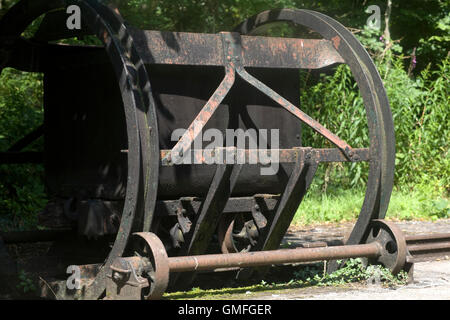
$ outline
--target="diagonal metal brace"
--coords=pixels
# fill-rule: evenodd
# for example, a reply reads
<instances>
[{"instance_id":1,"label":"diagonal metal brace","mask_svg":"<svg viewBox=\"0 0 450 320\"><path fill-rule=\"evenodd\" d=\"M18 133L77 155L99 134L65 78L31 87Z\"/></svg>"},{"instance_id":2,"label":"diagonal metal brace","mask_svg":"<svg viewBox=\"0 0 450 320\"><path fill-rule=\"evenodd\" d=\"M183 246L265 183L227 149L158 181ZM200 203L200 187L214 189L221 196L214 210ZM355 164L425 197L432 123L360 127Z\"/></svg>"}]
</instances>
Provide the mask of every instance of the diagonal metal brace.
<instances>
[{"instance_id":1,"label":"diagonal metal brace","mask_svg":"<svg viewBox=\"0 0 450 320\"><path fill-rule=\"evenodd\" d=\"M229 58L232 53L232 49L229 45L225 45L225 43L229 43L229 39L224 39L225 61L224 60L225 70L225 76L221 83L202 109L177 143L172 149L171 152L162 159L162 165L170 165L177 161L182 160L190 149L192 144L201 132L230 90L234 84L235 80L235 63Z\"/></svg>"},{"instance_id":2,"label":"diagonal metal brace","mask_svg":"<svg viewBox=\"0 0 450 320\"><path fill-rule=\"evenodd\" d=\"M245 69L242 62L242 47L240 43L241 39L239 33L223 33L223 36L228 42L233 51L232 59L231 60L236 69L237 74L244 80L287 110L318 133L340 148L348 158L349 160L354 161L358 160L351 146L343 140L305 113L269 87L248 73Z\"/></svg>"}]
</instances>

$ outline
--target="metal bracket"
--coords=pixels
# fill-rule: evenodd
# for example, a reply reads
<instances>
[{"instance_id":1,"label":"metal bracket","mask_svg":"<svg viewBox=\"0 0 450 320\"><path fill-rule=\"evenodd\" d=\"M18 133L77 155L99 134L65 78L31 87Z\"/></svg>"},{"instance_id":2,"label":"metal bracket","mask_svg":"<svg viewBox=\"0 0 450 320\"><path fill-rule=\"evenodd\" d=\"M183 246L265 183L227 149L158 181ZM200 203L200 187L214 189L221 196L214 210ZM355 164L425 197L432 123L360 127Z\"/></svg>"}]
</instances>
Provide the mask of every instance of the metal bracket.
<instances>
[{"instance_id":1,"label":"metal bracket","mask_svg":"<svg viewBox=\"0 0 450 320\"><path fill-rule=\"evenodd\" d=\"M145 268L142 259L138 257L126 258L120 257L115 259L110 267L111 272L112 273L106 276L106 298L113 300L142 300L142 289L148 287L149 283L147 279L141 276Z\"/></svg>"},{"instance_id":2,"label":"metal bracket","mask_svg":"<svg viewBox=\"0 0 450 320\"><path fill-rule=\"evenodd\" d=\"M253 201L254 205L253 205L251 213L254 221L258 229L259 230L260 230L264 229L267 225L267 221L266 217L261 213L262 209L260 204L262 201L261 197L256 197L256 195L253 199Z\"/></svg>"}]
</instances>

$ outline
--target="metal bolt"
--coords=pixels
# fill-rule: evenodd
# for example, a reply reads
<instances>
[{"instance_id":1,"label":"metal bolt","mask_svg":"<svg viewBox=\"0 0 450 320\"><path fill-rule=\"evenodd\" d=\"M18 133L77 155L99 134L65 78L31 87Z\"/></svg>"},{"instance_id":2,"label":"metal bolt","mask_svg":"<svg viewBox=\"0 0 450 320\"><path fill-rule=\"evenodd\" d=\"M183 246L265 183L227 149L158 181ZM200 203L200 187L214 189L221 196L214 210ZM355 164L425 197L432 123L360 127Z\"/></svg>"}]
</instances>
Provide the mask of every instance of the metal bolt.
<instances>
[{"instance_id":1,"label":"metal bolt","mask_svg":"<svg viewBox=\"0 0 450 320\"><path fill-rule=\"evenodd\" d=\"M113 274L113 278L118 281L122 279L123 277L123 275L118 272L114 272Z\"/></svg>"}]
</instances>

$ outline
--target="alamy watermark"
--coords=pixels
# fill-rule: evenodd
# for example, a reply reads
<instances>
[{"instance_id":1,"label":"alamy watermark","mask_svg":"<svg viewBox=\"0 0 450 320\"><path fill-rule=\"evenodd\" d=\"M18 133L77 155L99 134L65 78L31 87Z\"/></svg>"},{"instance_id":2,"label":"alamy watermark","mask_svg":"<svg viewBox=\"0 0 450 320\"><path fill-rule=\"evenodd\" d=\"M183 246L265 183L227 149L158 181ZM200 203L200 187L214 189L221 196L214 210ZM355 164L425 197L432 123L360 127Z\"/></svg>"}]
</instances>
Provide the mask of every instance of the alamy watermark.
<instances>
[{"instance_id":1,"label":"alamy watermark","mask_svg":"<svg viewBox=\"0 0 450 320\"><path fill-rule=\"evenodd\" d=\"M225 129L225 133L219 129L213 128L207 129L201 132L202 124L194 121L193 132L199 132L198 136L194 139L192 151L187 152L183 154L173 154L171 158L172 163L177 164L199 164L203 163L208 164L259 164L266 165L260 168L261 175L276 175L279 169L279 129L261 129L257 130L252 128L246 130L240 129ZM187 129L180 128L173 131L171 135L171 141L178 141L185 133ZM203 148L204 143L209 143Z\"/></svg>"},{"instance_id":2,"label":"alamy watermark","mask_svg":"<svg viewBox=\"0 0 450 320\"><path fill-rule=\"evenodd\" d=\"M371 5L366 8L365 12L371 14L366 21L367 26L371 29L373 29L380 30L381 26L381 10L379 6L377 5Z\"/></svg>"},{"instance_id":3,"label":"alamy watermark","mask_svg":"<svg viewBox=\"0 0 450 320\"><path fill-rule=\"evenodd\" d=\"M66 285L69 290L73 290L75 289L77 290L81 288L81 272L80 267L75 265L71 265L66 269L66 273L70 275L66 281Z\"/></svg>"},{"instance_id":4,"label":"alamy watermark","mask_svg":"<svg viewBox=\"0 0 450 320\"><path fill-rule=\"evenodd\" d=\"M79 6L75 5L70 5L72 6L67 7L66 13L71 15L67 18L66 23L66 27L70 30L75 30L73 29L80 30L81 28L81 10Z\"/></svg>"}]
</instances>

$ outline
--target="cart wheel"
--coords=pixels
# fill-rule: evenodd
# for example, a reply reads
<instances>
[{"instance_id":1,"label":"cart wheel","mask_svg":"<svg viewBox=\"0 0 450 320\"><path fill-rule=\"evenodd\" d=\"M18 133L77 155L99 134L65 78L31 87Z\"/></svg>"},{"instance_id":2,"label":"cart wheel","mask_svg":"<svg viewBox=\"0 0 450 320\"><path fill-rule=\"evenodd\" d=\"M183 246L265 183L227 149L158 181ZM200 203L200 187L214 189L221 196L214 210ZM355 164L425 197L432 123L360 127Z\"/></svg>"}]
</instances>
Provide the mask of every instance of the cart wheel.
<instances>
[{"instance_id":1,"label":"cart wheel","mask_svg":"<svg viewBox=\"0 0 450 320\"><path fill-rule=\"evenodd\" d=\"M348 65L359 88L364 103L370 144L368 161L369 165L368 179L364 201L357 220L346 244L356 244L363 243L367 237L370 229L369 225L372 219L383 219L386 213L393 185L395 154L395 137L392 117L386 93L381 79L371 58L357 39L341 24L329 17L313 11L305 10L285 9L287 10L272 10L266 11L244 21L234 30L245 35L253 35L264 27L276 22L287 22L306 27L320 34L323 38L332 42L334 47ZM282 235L270 246L263 249L273 249L280 244ZM331 263L330 272L337 267L336 263Z\"/></svg>"},{"instance_id":2,"label":"cart wheel","mask_svg":"<svg viewBox=\"0 0 450 320\"><path fill-rule=\"evenodd\" d=\"M21 34L30 24L40 16L45 14L50 15L60 13L65 14L66 8L71 5L77 5L81 9L83 25L89 28L89 34L94 33L102 43L114 69L121 93L124 107L128 144L127 158L128 162L127 186L124 207L117 237L104 264L100 269L91 285L87 288L82 288L85 293L84 299L99 299L105 291L105 276L114 260L121 256L128 241L132 226L137 224L141 230L148 231L151 225L156 200L159 166L159 152L158 131L155 108L148 76L144 64L140 58L133 44L133 40L127 32L127 28L117 11L94 0L22 0L12 7L0 20L0 45L4 51L12 46L5 46L5 41L22 43ZM35 43L32 39L26 42L30 49L42 47L48 43L40 41ZM26 61L21 67L25 70L31 66L33 61ZM67 33L67 28L64 21L60 30L62 34ZM8 66L8 60L2 62L1 68ZM2 57L10 57L7 51Z\"/></svg>"}]
</instances>

